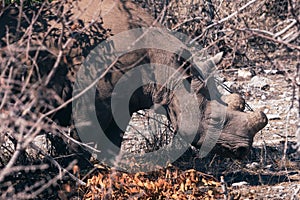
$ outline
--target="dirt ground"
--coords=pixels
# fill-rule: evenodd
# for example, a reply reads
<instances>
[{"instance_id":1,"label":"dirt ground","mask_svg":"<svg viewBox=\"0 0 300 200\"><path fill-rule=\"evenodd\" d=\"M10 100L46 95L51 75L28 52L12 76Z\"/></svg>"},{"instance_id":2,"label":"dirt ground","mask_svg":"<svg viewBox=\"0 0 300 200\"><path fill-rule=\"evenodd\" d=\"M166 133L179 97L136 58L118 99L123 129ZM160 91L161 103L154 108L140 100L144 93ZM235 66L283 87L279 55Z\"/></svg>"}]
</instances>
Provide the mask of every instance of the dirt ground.
<instances>
[{"instance_id":1,"label":"dirt ground","mask_svg":"<svg viewBox=\"0 0 300 200\"><path fill-rule=\"evenodd\" d=\"M298 109L297 104L292 104L292 100L300 97L294 96L292 86L287 78L293 75L294 71L266 70L250 79L242 80L238 75L239 70L232 76L225 76L230 81L237 80L236 85L244 95L248 103L254 110L261 109L266 113L269 119L269 124L263 130L258 133L254 139L253 150L248 160L241 165L241 174L237 176L238 182L245 181L250 184L241 186L242 188L232 187L232 190L241 195L242 199L300 199L300 155L293 148L297 141L296 134L295 136L298 117L297 115Z\"/></svg>"},{"instance_id":2,"label":"dirt ground","mask_svg":"<svg viewBox=\"0 0 300 200\"><path fill-rule=\"evenodd\" d=\"M188 169L192 168L213 176L219 180L222 175L228 188L228 194L227 198L236 199L300 199L300 154L296 151L294 147L297 141L295 134L297 122L297 113L298 109L297 104L292 105L292 99L297 97L293 96L292 86L287 78L293 75L294 71L264 70L247 77L243 75L250 71L248 67L244 69L224 70L217 74L218 78L234 91L238 92L243 95L250 107L254 110L262 110L267 114L269 121L268 125L255 136L253 146L249 156L244 160L235 160L212 154L203 159L200 159L197 150L192 148L188 152L175 162L175 165L182 169ZM132 120L127 133L125 133L125 141L122 147L133 152L149 148L149 142L153 144L156 137L150 133L144 134L148 141L136 135L130 134L140 128L140 132L145 132L145 125L153 125L142 117L137 115ZM227 92L219 88L223 93Z\"/></svg>"}]
</instances>

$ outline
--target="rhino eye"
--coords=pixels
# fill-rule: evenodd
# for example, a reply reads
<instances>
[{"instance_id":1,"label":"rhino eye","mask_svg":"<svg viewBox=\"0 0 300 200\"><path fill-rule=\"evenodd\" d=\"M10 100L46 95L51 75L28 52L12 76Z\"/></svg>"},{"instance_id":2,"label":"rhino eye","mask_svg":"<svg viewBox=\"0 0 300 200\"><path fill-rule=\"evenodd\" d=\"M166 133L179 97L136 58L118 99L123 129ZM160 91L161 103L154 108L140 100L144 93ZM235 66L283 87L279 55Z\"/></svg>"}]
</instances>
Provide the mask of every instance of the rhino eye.
<instances>
[{"instance_id":1,"label":"rhino eye","mask_svg":"<svg viewBox=\"0 0 300 200\"><path fill-rule=\"evenodd\" d=\"M229 121L229 118L227 117L226 116L223 124L224 127L226 127Z\"/></svg>"},{"instance_id":2,"label":"rhino eye","mask_svg":"<svg viewBox=\"0 0 300 200\"><path fill-rule=\"evenodd\" d=\"M227 119L226 117L222 116L216 116L218 117L214 116L211 116L207 119L209 120L209 124L215 127L216 128L222 128L226 125L227 121L226 119Z\"/></svg>"}]
</instances>

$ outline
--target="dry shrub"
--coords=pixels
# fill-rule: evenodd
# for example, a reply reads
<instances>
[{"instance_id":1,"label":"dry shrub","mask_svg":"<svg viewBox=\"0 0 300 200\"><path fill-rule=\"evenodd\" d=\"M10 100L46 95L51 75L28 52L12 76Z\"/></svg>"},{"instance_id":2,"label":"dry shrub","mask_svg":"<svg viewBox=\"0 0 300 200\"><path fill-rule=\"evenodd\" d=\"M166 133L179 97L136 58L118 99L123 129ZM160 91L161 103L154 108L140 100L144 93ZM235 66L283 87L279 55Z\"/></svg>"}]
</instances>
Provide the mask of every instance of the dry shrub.
<instances>
[{"instance_id":1,"label":"dry shrub","mask_svg":"<svg viewBox=\"0 0 300 200\"><path fill-rule=\"evenodd\" d=\"M52 171L47 175L43 175L43 170L55 166L62 174L67 173L51 156L65 155L70 152L62 141L70 138L71 128L61 127L54 120L56 111L69 108L61 105L70 95L69 86L65 79L74 70L67 67L76 68L76 63L64 64L70 61L70 57L65 57L64 47L79 34L88 40L78 42L72 45L87 48L92 48L93 44L89 42L90 32L100 34L103 40L105 33L95 24L77 24L70 20L70 12L62 12L62 7L68 5L68 1L59 1L55 3L49 3L45 1L29 6L20 1L20 5L11 4L5 8L3 3L0 9L0 105L0 168L1 198L35 198L62 178ZM213 54L220 51L225 51L224 60L218 69L226 70L231 68L250 67L257 71L261 68L266 69L278 69L282 71L292 71L296 73L287 73L287 79L293 84L294 96L298 98L298 104L292 104L299 107L299 87L300 15L300 6L299 1L287 0L282 1L278 0L226 1L211 0L205 1L196 0L184 1L173 0L157 1L152 0L144 1L135 0L162 23L170 29L188 34L191 38L191 42L196 42ZM33 142L38 135L44 135L43 145L35 146ZM48 37L54 37L54 44L48 44L51 48L45 48L44 44ZM35 150L37 158L25 151L28 147ZM300 147L300 122L298 122L297 136ZM32 174L40 176L32 179ZM82 52L83 57L88 52ZM7 18L9 14L13 19ZM75 181L81 182L74 177Z\"/></svg>"}]
</instances>

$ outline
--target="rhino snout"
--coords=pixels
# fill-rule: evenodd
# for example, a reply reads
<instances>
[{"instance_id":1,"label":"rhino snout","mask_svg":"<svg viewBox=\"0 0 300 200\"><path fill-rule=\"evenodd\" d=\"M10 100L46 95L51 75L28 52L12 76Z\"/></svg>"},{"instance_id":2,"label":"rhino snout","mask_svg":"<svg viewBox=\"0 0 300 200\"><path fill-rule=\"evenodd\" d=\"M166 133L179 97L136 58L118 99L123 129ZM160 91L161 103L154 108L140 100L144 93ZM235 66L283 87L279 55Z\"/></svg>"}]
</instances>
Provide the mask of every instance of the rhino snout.
<instances>
[{"instance_id":1,"label":"rhino snout","mask_svg":"<svg viewBox=\"0 0 300 200\"><path fill-rule=\"evenodd\" d=\"M255 134L266 126L268 122L268 119L266 115L261 111L255 111L257 112L253 112L249 113L248 120L249 127L250 131L250 134L254 136Z\"/></svg>"},{"instance_id":2,"label":"rhino snout","mask_svg":"<svg viewBox=\"0 0 300 200\"><path fill-rule=\"evenodd\" d=\"M222 127L222 131L215 147L216 153L226 156L241 159L248 155L252 145L255 134L266 126L268 122L266 115L262 111L248 112L242 112L241 109L244 101L239 96L235 95L231 95L230 99L226 103L230 106L227 106L226 116ZM217 121L220 117L219 118L214 116L205 122L210 125L218 125ZM210 109L205 114L209 116L216 115L218 116L219 113L212 113ZM202 145L200 141L198 142L198 146ZM219 107L221 111L222 106L219 106ZM211 119L215 120L211 123ZM231 109L233 108L240 108L238 109ZM213 107L213 104L209 105Z\"/></svg>"},{"instance_id":3,"label":"rhino snout","mask_svg":"<svg viewBox=\"0 0 300 200\"><path fill-rule=\"evenodd\" d=\"M238 140L232 143L234 144L232 147L232 153L231 157L242 159L246 157L250 151L255 134L266 126L268 122L268 120L266 116L263 112L259 111L255 111L255 112L246 113L240 112L240 114L245 115L247 120L248 125L244 126L248 128L245 130L239 128L235 134L237 134L235 140ZM242 122L239 126L243 126Z\"/></svg>"}]
</instances>

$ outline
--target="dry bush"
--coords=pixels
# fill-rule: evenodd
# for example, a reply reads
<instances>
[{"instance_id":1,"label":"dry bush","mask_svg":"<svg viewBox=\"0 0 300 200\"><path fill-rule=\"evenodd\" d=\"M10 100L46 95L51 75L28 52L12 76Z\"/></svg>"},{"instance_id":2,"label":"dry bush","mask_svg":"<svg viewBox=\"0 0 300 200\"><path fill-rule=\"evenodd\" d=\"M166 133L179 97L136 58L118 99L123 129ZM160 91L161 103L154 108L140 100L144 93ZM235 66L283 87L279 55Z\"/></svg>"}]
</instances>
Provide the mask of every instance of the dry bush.
<instances>
[{"instance_id":1,"label":"dry bush","mask_svg":"<svg viewBox=\"0 0 300 200\"><path fill-rule=\"evenodd\" d=\"M91 33L98 27L96 21L92 24L74 27L74 21L70 20L72 5L67 1L52 3L45 1L31 5L21 0L19 4L14 3L0 9L0 99L0 116L1 120L0 133L0 181L1 199L23 199L36 198L44 192L54 188L57 182L62 180L63 175L67 174L80 184L84 183L68 172L78 159L82 159L80 164L89 164L81 155L86 152L80 150L80 143L71 137L74 133L70 123L71 101L66 102L71 96L71 79L68 78L77 64L71 63L72 68L68 68L66 64L71 62L67 55L71 55L69 46L85 47L93 44L89 41ZM83 40L75 40L80 35ZM103 38L99 30L98 34Z\"/></svg>"},{"instance_id":2,"label":"dry bush","mask_svg":"<svg viewBox=\"0 0 300 200\"><path fill-rule=\"evenodd\" d=\"M57 116L60 109L69 109L64 101L71 96L65 81L60 79L70 75L72 71L71 67L76 68L76 63L72 63L68 66L63 64L70 61L70 57L64 57L66 46L71 45L92 49L93 45L89 41L90 33L99 34L103 40L105 34L97 25L97 21L93 24L77 24L70 20L70 9L62 13L62 7L68 5L68 1L61 1L50 4L46 1L29 6L21 0L19 4L11 4L7 7L2 3L0 9L0 100L0 117L1 121L0 130L0 181L1 198L11 199L32 198L40 197L43 192L53 186L66 173L80 184L85 184L63 168L69 169L74 164L71 159L66 163L54 158L61 155L63 159L68 158L71 152L65 144L68 141L76 142L71 139L72 128L66 126L62 127L52 120ZM191 38L191 43L196 42L213 54L220 51L225 52L224 60L218 69L225 71L238 68L250 68L259 73L261 69L276 69L286 72L286 80L292 84L294 97L292 106L299 108L300 85L299 80L300 62L300 6L299 1L293 0L233 1L211 0L207 1L193 0L185 1L169 0L159 1L151 0L143 1L135 0L162 23L170 29L188 34ZM299 109L296 135L298 139L296 147L300 148L300 132ZM44 44L50 36L54 38L53 48L45 48ZM87 40L74 42L73 37L84 36ZM8 21L7 14L14 16L14 20ZM41 30L45 30L45 26L47 31L41 35ZM43 59L48 59L47 64L43 63ZM38 141L37 136L42 141L36 145ZM61 95L56 95L59 90ZM56 85L55 83L65 83ZM49 198L54 197L49 194Z\"/></svg>"}]
</instances>

